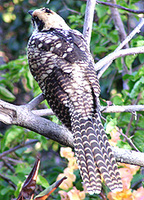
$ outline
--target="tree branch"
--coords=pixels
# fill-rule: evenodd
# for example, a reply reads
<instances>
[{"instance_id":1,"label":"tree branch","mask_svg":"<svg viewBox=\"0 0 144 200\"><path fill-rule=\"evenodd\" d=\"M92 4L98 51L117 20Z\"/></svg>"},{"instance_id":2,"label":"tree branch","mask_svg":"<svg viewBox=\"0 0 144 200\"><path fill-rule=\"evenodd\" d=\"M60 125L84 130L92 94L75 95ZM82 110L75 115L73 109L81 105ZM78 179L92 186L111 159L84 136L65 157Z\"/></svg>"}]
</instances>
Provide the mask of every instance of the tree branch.
<instances>
[{"instance_id":1,"label":"tree branch","mask_svg":"<svg viewBox=\"0 0 144 200\"><path fill-rule=\"evenodd\" d=\"M20 148L33 144L34 144L39 141L35 139L36 140L30 140L26 142L16 146L15 147L3 152L4 153L0 153L0 159L5 156L15 151Z\"/></svg>"},{"instance_id":2,"label":"tree branch","mask_svg":"<svg viewBox=\"0 0 144 200\"><path fill-rule=\"evenodd\" d=\"M116 106L101 106L101 112L106 113L116 113L129 112L133 113L134 112L140 111L144 111L144 105L134 105L122 106L118 106L114 105ZM41 109L39 110L32 110L32 113L39 116L47 116L54 115L53 111L51 110L53 109Z\"/></svg>"},{"instance_id":3,"label":"tree branch","mask_svg":"<svg viewBox=\"0 0 144 200\"><path fill-rule=\"evenodd\" d=\"M135 10L127 8L126 7L111 3L107 2L100 1L96 1L97 3L112 7L124 10L132 13L139 14L143 14L144 12L144 10Z\"/></svg>"},{"instance_id":4,"label":"tree branch","mask_svg":"<svg viewBox=\"0 0 144 200\"><path fill-rule=\"evenodd\" d=\"M36 132L42 135L60 143L61 144L68 146L72 146L72 141L73 141L71 132L69 131L64 127L54 123L49 120L46 119L33 114L27 105L18 106L8 103L4 101L0 100L0 121L1 121L6 124L15 125L21 126ZM68 133L67 137L65 136L66 132L68 132ZM34 100L33 101L35 104ZM71 140L71 144L70 142Z\"/></svg>"},{"instance_id":5,"label":"tree branch","mask_svg":"<svg viewBox=\"0 0 144 200\"><path fill-rule=\"evenodd\" d=\"M14 124L29 129L38 133L39 134L58 142L59 143L63 145L73 147L73 137L71 132L63 126L61 126L50 121L46 119L33 114L33 113L29 108L28 103L27 105L19 106L14 105L1 100L0 101L0 121L7 124ZM114 152L117 161L142 166L144 166L144 154L139 152L125 150L113 147L111 148ZM107 108L106 107L105 112L112 107L117 107L115 106L111 106ZM34 101L39 102L37 98L36 97L36 101L34 98L33 103L36 105ZM131 113L131 106L128 107L130 108L124 110L130 110ZM118 106L119 108L121 107L121 111L124 106ZM137 110L139 106L137 104ZM143 105L143 109L144 111L144 107Z\"/></svg>"},{"instance_id":6,"label":"tree branch","mask_svg":"<svg viewBox=\"0 0 144 200\"><path fill-rule=\"evenodd\" d=\"M115 50L115 51L102 59L98 62L95 65L95 69L96 71L99 70L101 71L98 73L98 77L99 79L102 75L111 64L115 58L113 56L113 53L115 56L115 52L117 52L118 52L133 38L135 34L140 32L140 30L144 24L144 19L141 19L140 23L135 27L135 28L125 39ZM107 57L110 55L112 55L110 56L114 58L111 59L111 61L107 60ZM129 56L129 49L132 53L133 50L130 50L128 47L127 52ZM117 54L119 58L121 55L118 53ZM132 54L135 54L135 48L134 51ZM136 51L138 50L137 48Z\"/></svg>"},{"instance_id":7,"label":"tree branch","mask_svg":"<svg viewBox=\"0 0 144 200\"><path fill-rule=\"evenodd\" d=\"M128 44L129 41L133 38L136 33L139 33L141 28L144 24L144 19L142 18L140 22L132 32L126 37L125 31L124 30L122 31L119 25L120 24L123 22L120 23L119 21L121 21L120 18L120 16L118 14L119 13L114 10L111 11L114 19L116 14L118 15L119 20L115 21L116 27L119 27L118 31L119 29L120 33L119 34L124 36L121 38L122 42L115 50L113 53L117 52L121 49ZM99 66L99 62L100 62L104 59L102 59L101 60L95 64L95 69L97 70L101 69L101 70L98 75L98 77L99 79L102 75L107 69L111 64L113 61L112 59L111 61L106 63L107 64L102 65L100 64ZM129 51L129 49L126 50ZM103 58L105 59L106 58L108 57Z\"/></svg>"},{"instance_id":8,"label":"tree branch","mask_svg":"<svg viewBox=\"0 0 144 200\"><path fill-rule=\"evenodd\" d=\"M101 4L107 6L113 7L124 10L128 12L134 13L137 14L143 14L144 12L143 8L142 10L136 10L128 8L126 8L126 7L111 3L107 2L100 1L96 0L96 3ZM85 1L85 2L88 0L82 0L80 1Z\"/></svg>"},{"instance_id":9,"label":"tree branch","mask_svg":"<svg viewBox=\"0 0 144 200\"><path fill-rule=\"evenodd\" d=\"M109 54L109 55L105 57L95 64L95 69L96 71L100 69L108 63L107 69L109 66L109 62L110 64L114 61L113 60L119 57L122 57L128 55L139 54L143 54L144 52L144 46L140 46L142 47L136 47L127 49L123 49L118 51L114 51L114 52ZM106 69L105 67L103 71L103 69L99 72L98 77L99 78L100 78Z\"/></svg>"},{"instance_id":10,"label":"tree branch","mask_svg":"<svg viewBox=\"0 0 144 200\"><path fill-rule=\"evenodd\" d=\"M83 29L83 33L84 37L87 42L88 46L89 46L91 38L91 34L92 30L93 19L95 7L96 1L92 0L87 0L87 2L85 14L84 25Z\"/></svg>"}]
</instances>

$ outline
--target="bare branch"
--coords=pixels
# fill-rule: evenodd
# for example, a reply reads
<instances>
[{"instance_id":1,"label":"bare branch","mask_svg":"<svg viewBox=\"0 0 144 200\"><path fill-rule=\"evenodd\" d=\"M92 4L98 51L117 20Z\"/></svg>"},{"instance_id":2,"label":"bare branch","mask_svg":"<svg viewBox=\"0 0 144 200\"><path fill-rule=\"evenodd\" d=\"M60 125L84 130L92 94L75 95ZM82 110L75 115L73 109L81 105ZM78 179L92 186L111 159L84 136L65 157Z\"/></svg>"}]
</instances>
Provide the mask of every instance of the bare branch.
<instances>
[{"instance_id":1,"label":"bare branch","mask_svg":"<svg viewBox=\"0 0 144 200\"><path fill-rule=\"evenodd\" d=\"M71 132L69 131L64 127L54 123L49 120L46 119L33 114L29 108L28 109L27 105L17 106L14 105L1 100L0 101L0 121L1 121L6 124L12 124L27 128L40 134L44 136L60 143L61 144L68 146L72 146L72 139L73 140ZM68 133L66 138L66 132ZM71 140L71 143L68 142L70 142Z\"/></svg>"},{"instance_id":2,"label":"bare branch","mask_svg":"<svg viewBox=\"0 0 144 200\"><path fill-rule=\"evenodd\" d=\"M71 132L63 126L60 126L46 119L33 114L28 108L27 106L16 106L6 102L0 100L0 121L1 121L7 124L14 124L29 129L38 133L39 134L58 142L63 145L73 147L73 137ZM115 154L117 161L142 166L144 166L144 154L139 152L129 151L112 147L113 150ZM111 106L105 109L105 111L111 107L115 107L116 106ZM5 155L6 154L2 154L1 156ZM144 107L143 105L143 109L144 111ZM131 110L130 107L129 110Z\"/></svg>"},{"instance_id":3,"label":"bare branch","mask_svg":"<svg viewBox=\"0 0 144 200\"><path fill-rule=\"evenodd\" d=\"M105 113L116 113L127 112L131 112L144 111L144 105L130 105L126 106L115 106L101 107L102 112Z\"/></svg>"},{"instance_id":4,"label":"bare branch","mask_svg":"<svg viewBox=\"0 0 144 200\"><path fill-rule=\"evenodd\" d=\"M95 64L95 70L99 70L100 69L105 65L108 63L107 69L109 66L109 62L110 64L114 61L113 60L119 57L122 57L128 55L139 54L143 54L144 52L144 46L140 46L142 47L136 47L127 49L123 49L109 54L109 55L105 57ZM98 78L100 78L106 69L107 68L103 68L100 72L99 71Z\"/></svg>"},{"instance_id":5,"label":"bare branch","mask_svg":"<svg viewBox=\"0 0 144 200\"><path fill-rule=\"evenodd\" d=\"M7 182L9 184L16 190L16 185L7 177L2 174L0 174L0 178L1 178Z\"/></svg>"},{"instance_id":6,"label":"bare branch","mask_svg":"<svg viewBox=\"0 0 144 200\"><path fill-rule=\"evenodd\" d=\"M144 24L144 18L142 18L140 22L135 28L124 40L115 50L113 53L117 52L121 49L133 38L135 34L140 32L140 30ZM98 75L98 77L99 79L102 75L111 64L113 61L112 59L111 61L104 64L105 65L100 64L99 66L99 62L103 62L103 59L106 59L107 61L107 56L105 57L95 64L95 69L97 70L101 69L101 70ZM129 52L129 49L126 50ZM134 52L133 54L135 54Z\"/></svg>"},{"instance_id":7,"label":"bare branch","mask_svg":"<svg viewBox=\"0 0 144 200\"><path fill-rule=\"evenodd\" d=\"M97 3L112 7L113 7L127 11L133 13L137 14L141 14L142 13L143 15L144 11L144 10L135 10L127 8L123 6L122 6L112 3L107 2L97 1Z\"/></svg>"},{"instance_id":8,"label":"bare branch","mask_svg":"<svg viewBox=\"0 0 144 200\"><path fill-rule=\"evenodd\" d=\"M144 162L144 153L142 153L130 150L122 149L117 148L119 147L112 147L112 149L114 153L114 154L116 157L117 162L125 163L130 164L141 166L143 166Z\"/></svg>"},{"instance_id":9,"label":"bare branch","mask_svg":"<svg viewBox=\"0 0 144 200\"><path fill-rule=\"evenodd\" d=\"M27 107L31 110L41 103L41 102L45 100L44 96L45 95L41 94L39 95L35 98L30 101L27 105Z\"/></svg>"},{"instance_id":10,"label":"bare branch","mask_svg":"<svg viewBox=\"0 0 144 200\"><path fill-rule=\"evenodd\" d=\"M143 17L140 21L140 22L134 29L125 39L126 40L123 40L121 44L114 50L117 51L118 51L124 47L137 33L139 33L141 28L143 27L144 23L144 19Z\"/></svg>"},{"instance_id":11,"label":"bare branch","mask_svg":"<svg viewBox=\"0 0 144 200\"><path fill-rule=\"evenodd\" d=\"M16 146L8 150L3 152L3 153L0 154L0 159L5 156L15 151L20 148L33 144L37 142L39 140L30 140L26 142Z\"/></svg>"},{"instance_id":12,"label":"bare branch","mask_svg":"<svg viewBox=\"0 0 144 200\"><path fill-rule=\"evenodd\" d=\"M47 116L54 115L53 111L51 110L53 109L40 109L38 110L32 110L32 113L39 116Z\"/></svg>"},{"instance_id":13,"label":"bare branch","mask_svg":"<svg viewBox=\"0 0 144 200\"><path fill-rule=\"evenodd\" d=\"M87 43L89 47L91 36L92 28L93 20L94 12L96 1L92 0L87 0L87 2L85 14L85 18L84 22L83 33L84 37L87 42Z\"/></svg>"},{"instance_id":14,"label":"bare branch","mask_svg":"<svg viewBox=\"0 0 144 200\"><path fill-rule=\"evenodd\" d=\"M142 10L136 10L124 7L125 6L122 6L112 3L100 1L96 0L97 3L100 4L107 6L113 7L124 10L131 13L139 14L143 14L144 12L143 8ZM80 1L85 1L85 2L88 0L82 0Z\"/></svg>"},{"instance_id":15,"label":"bare branch","mask_svg":"<svg viewBox=\"0 0 144 200\"><path fill-rule=\"evenodd\" d=\"M122 106L118 106L114 105L116 106L101 106L101 112L106 113L116 113L127 112L131 112L131 113L139 111L144 111L144 105L134 105ZM53 111L51 110L53 109L41 109L39 110L32 110L32 113L39 116L45 116L54 115Z\"/></svg>"},{"instance_id":16,"label":"bare branch","mask_svg":"<svg viewBox=\"0 0 144 200\"><path fill-rule=\"evenodd\" d=\"M125 139L126 137L126 139L130 145L135 151L140 152L134 144L131 139L127 137L128 136L120 131L118 131Z\"/></svg>"}]
</instances>

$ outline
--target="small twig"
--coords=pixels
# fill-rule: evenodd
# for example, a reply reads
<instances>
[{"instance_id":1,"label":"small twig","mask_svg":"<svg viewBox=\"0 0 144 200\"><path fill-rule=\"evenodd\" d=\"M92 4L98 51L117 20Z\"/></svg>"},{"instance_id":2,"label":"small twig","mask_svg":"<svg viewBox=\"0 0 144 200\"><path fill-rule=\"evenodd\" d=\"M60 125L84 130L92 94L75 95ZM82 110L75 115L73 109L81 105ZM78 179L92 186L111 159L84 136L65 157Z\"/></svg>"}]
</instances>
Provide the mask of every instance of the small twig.
<instances>
[{"instance_id":1,"label":"small twig","mask_svg":"<svg viewBox=\"0 0 144 200\"><path fill-rule=\"evenodd\" d=\"M98 4L102 4L106 6L114 7L120 9L125 10L125 11L137 14L143 14L144 12L144 10L137 10L126 8L126 7L111 3L100 1L96 0L96 1ZM85 2L88 0L80 0Z\"/></svg>"},{"instance_id":2,"label":"small twig","mask_svg":"<svg viewBox=\"0 0 144 200\"><path fill-rule=\"evenodd\" d=\"M15 173L14 167L8 162L6 161L8 160L2 159L3 162L6 167L13 173Z\"/></svg>"},{"instance_id":3,"label":"small twig","mask_svg":"<svg viewBox=\"0 0 144 200\"><path fill-rule=\"evenodd\" d=\"M0 173L0 177L6 181L7 183L8 181L8 185L9 184L15 189L16 189L16 185L8 178L1 174Z\"/></svg>"},{"instance_id":4,"label":"small twig","mask_svg":"<svg viewBox=\"0 0 144 200\"><path fill-rule=\"evenodd\" d=\"M126 139L132 148L138 152L140 152L134 144L131 139L126 136L128 135L126 135L120 131L118 131L125 139L126 137Z\"/></svg>"},{"instance_id":5,"label":"small twig","mask_svg":"<svg viewBox=\"0 0 144 200\"><path fill-rule=\"evenodd\" d=\"M8 157L4 156L6 157L2 157L3 160L5 160L15 163L20 163L20 164L24 162L22 160L18 160Z\"/></svg>"},{"instance_id":6,"label":"small twig","mask_svg":"<svg viewBox=\"0 0 144 200\"><path fill-rule=\"evenodd\" d=\"M144 10L135 10L127 8L126 7L115 4L106 2L98 1L97 2L97 3L102 4L108 6L113 7L127 11L132 13L139 14L144 13Z\"/></svg>"},{"instance_id":7,"label":"small twig","mask_svg":"<svg viewBox=\"0 0 144 200\"><path fill-rule=\"evenodd\" d=\"M126 136L128 137L131 126L132 123L134 119L134 117L133 112L130 119L130 123L129 121L128 125L125 135ZM126 137L126 139L127 139L127 138Z\"/></svg>"},{"instance_id":8,"label":"small twig","mask_svg":"<svg viewBox=\"0 0 144 200\"><path fill-rule=\"evenodd\" d=\"M60 12L62 12L66 10L71 11L69 12L75 13L79 15L81 14L81 13L75 10L68 8L68 7L64 1L62 1L63 4L65 8L59 11Z\"/></svg>"},{"instance_id":9,"label":"small twig","mask_svg":"<svg viewBox=\"0 0 144 200\"><path fill-rule=\"evenodd\" d=\"M126 131L125 135L128 136L131 125L134 119L136 111L135 113L133 110L132 115L130 121L128 125L128 127ZM137 98L135 102L133 104L134 106L138 104L138 103L141 98L141 93L139 93Z\"/></svg>"},{"instance_id":10,"label":"small twig","mask_svg":"<svg viewBox=\"0 0 144 200\"><path fill-rule=\"evenodd\" d=\"M107 200L106 196L104 191L102 190L100 194L100 195L103 200Z\"/></svg>"},{"instance_id":11,"label":"small twig","mask_svg":"<svg viewBox=\"0 0 144 200\"><path fill-rule=\"evenodd\" d=\"M118 51L124 47L136 34L140 32L140 30L144 24L144 19L143 17L140 21L140 22L134 29L125 39L115 50L116 51Z\"/></svg>"},{"instance_id":12,"label":"small twig","mask_svg":"<svg viewBox=\"0 0 144 200\"><path fill-rule=\"evenodd\" d=\"M15 151L20 148L27 146L31 144L33 144L39 141L37 140L30 140L26 142L16 146L0 154L0 159L5 156Z\"/></svg>"}]
</instances>

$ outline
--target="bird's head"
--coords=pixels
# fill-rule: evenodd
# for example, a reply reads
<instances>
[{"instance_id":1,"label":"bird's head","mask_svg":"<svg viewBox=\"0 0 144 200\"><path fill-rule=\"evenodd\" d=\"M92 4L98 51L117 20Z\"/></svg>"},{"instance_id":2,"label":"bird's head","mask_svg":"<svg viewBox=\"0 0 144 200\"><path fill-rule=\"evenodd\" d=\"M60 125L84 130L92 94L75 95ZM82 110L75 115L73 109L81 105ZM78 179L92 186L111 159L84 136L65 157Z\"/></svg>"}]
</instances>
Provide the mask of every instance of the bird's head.
<instances>
[{"instance_id":1,"label":"bird's head","mask_svg":"<svg viewBox=\"0 0 144 200\"><path fill-rule=\"evenodd\" d=\"M33 11L30 10L28 13L32 16L32 21L34 29L38 30L36 31L49 30L51 28L58 28L67 30L70 29L68 25L65 22L62 17L61 17L56 13L53 11L49 9L44 7L45 8L37 9Z\"/></svg>"}]
</instances>

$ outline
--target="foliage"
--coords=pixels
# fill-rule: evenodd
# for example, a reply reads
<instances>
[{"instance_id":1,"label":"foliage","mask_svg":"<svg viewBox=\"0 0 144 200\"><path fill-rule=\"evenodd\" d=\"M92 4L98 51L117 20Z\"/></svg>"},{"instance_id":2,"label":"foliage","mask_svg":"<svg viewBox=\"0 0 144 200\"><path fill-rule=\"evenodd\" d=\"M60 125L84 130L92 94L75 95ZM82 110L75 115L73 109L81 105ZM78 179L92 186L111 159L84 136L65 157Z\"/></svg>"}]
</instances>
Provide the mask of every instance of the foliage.
<instances>
[{"instance_id":1,"label":"foliage","mask_svg":"<svg viewBox=\"0 0 144 200\"><path fill-rule=\"evenodd\" d=\"M37 155L40 154L41 160L41 166L37 182L38 186L36 190L37 194L55 182L57 176L65 175L69 178L63 182L60 192L56 191L48 198L53 199L62 199L66 197L71 200L74 194L79 199L101 199L99 195L90 196L85 194L85 190L81 184L81 180L74 156L70 149L61 149L61 156L68 159L68 165L66 168L66 161L59 156L60 145L24 128L13 126L8 127L0 124L0 154L14 148L20 143L22 147L3 157L0 162L0 199L10 200L18 197L22 184L29 173ZM71 27L82 31L86 3L82 1L67 0L63 1L51 0L48 6L44 1L19 0L7 1L1 0L2 4L0 7L0 20L1 24L0 33L0 38L2 42L1 47L3 54L3 59L7 63L0 66L0 98L18 105L26 104L34 97L41 93L40 89L29 71L26 54L26 45L32 30L30 18L26 11L36 8L46 6L58 12L67 22ZM144 59L143 55L125 56L125 61L127 68L132 70L132 74L126 74L122 77L123 64L122 59L118 58L104 74L100 81L101 87L101 98L108 99L115 105L123 105L144 104ZM144 151L144 117L142 111L134 115L131 113L122 113L110 114L104 115L107 119L105 126L109 138L112 145L116 145L122 148L133 149L119 132L122 132L132 139L133 142L140 151ZM118 33L111 18L109 7L98 4L96 8L94 19L91 43L91 51L96 62L97 61L113 51L120 44ZM129 200L132 196L137 200L138 193L143 195L141 171L136 168L134 172L131 166L121 165L122 174L127 175L127 181L123 180L126 188L121 195ZM131 23L130 22L126 11L120 10L119 11L127 32L131 31L134 28L126 25ZM126 0L117 0L117 4L133 9L137 9L135 4L139 0L124 1ZM130 47L143 46L143 36L139 34L129 43ZM110 200L114 199L114 195L110 193L105 186L104 191ZM60 123L56 117L53 116L49 117L53 122ZM28 146L23 145L27 142L33 140L37 141ZM138 15L132 15L133 19L133 23L138 19ZM46 101L39 106L39 108L45 108ZM123 86L125 82L129 86L126 90ZM102 100L101 103L106 105Z\"/></svg>"}]
</instances>

